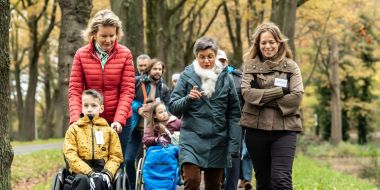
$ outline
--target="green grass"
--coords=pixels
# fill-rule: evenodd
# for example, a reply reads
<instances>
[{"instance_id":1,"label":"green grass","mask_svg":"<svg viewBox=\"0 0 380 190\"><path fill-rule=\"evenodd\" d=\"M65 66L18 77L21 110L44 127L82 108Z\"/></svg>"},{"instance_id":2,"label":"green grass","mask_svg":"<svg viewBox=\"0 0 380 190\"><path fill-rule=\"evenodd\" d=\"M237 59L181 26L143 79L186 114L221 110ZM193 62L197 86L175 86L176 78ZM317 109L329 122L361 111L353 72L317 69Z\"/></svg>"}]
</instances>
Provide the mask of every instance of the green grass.
<instances>
[{"instance_id":1,"label":"green grass","mask_svg":"<svg viewBox=\"0 0 380 190\"><path fill-rule=\"evenodd\" d=\"M377 189L375 185L367 181L358 179L352 176L346 175L332 170L326 166L313 160L310 158L301 154L298 154L295 160L293 168L293 184L295 190L375 190Z\"/></svg>"},{"instance_id":2,"label":"green grass","mask_svg":"<svg viewBox=\"0 0 380 190\"><path fill-rule=\"evenodd\" d=\"M65 140L62 138L53 138L49 139L40 140L28 141L15 141L11 142L12 147L14 147L26 145L30 145L45 144L58 142L62 142Z\"/></svg>"},{"instance_id":3,"label":"green grass","mask_svg":"<svg viewBox=\"0 0 380 190\"><path fill-rule=\"evenodd\" d=\"M64 164L62 150L45 150L23 155L19 155L15 156L12 164L11 171L11 176L12 184L19 183L31 179L51 178L50 173L54 171L58 171L59 168L64 167Z\"/></svg>"},{"instance_id":4,"label":"green grass","mask_svg":"<svg viewBox=\"0 0 380 190\"><path fill-rule=\"evenodd\" d=\"M341 142L337 147L325 141L319 141L311 138L310 136L305 135L300 137L298 141L297 150L301 151L305 155L313 157L371 157L375 156L376 157L380 157L380 143L369 143L364 145L354 144L347 142Z\"/></svg>"}]
</instances>

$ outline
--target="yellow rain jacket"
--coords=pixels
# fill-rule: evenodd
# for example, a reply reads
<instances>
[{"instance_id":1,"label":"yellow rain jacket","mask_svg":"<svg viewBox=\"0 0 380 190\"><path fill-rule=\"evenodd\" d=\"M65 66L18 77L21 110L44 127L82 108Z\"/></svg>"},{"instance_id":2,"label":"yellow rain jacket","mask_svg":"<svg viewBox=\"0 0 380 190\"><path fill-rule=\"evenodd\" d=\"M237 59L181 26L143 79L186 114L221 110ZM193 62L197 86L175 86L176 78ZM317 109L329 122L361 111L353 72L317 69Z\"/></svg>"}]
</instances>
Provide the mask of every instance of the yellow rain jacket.
<instances>
[{"instance_id":1,"label":"yellow rain jacket","mask_svg":"<svg viewBox=\"0 0 380 190\"><path fill-rule=\"evenodd\" d=\"M70 171L79 174L89 175L94 172L105 172L113 179L114 176L120 165L123 161L123 157L120 143L118 135L108 124L106 120L98 116L94 117L92 123L86 115L80 119L69 127L66 133L63 148L64 155L68 163Z\"/></svg>"}]
</instances>

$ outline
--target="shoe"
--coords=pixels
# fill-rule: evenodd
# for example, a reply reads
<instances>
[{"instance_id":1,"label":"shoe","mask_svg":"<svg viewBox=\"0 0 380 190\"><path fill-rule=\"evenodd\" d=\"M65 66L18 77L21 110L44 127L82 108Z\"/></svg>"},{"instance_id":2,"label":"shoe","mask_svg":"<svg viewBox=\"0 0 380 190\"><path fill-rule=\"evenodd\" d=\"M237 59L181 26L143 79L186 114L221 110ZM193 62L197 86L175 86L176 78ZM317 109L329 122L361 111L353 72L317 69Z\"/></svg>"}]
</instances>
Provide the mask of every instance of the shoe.
<instances>
[{"instance_id":1,"label":"shoe","mask_svg":"<svg viewBox=\"0 0 380 190\"><path fill-rule=\"evenodd\" d=\"M250 181L246 181L244 185L244 189L247 190L251 190L252 189L252 185Z\"/></svg>"},{"instance_id":2,"label":"shoe","mask_svg":"<svg viewBox=\"0 0 380 190\"><path fill-rule=\"evenodd\" d=\"M246 180L241 179L240 182L241 183L237 186L240 188L244 188L244 186L246 182Z\"/></svg>"}]
</instances>

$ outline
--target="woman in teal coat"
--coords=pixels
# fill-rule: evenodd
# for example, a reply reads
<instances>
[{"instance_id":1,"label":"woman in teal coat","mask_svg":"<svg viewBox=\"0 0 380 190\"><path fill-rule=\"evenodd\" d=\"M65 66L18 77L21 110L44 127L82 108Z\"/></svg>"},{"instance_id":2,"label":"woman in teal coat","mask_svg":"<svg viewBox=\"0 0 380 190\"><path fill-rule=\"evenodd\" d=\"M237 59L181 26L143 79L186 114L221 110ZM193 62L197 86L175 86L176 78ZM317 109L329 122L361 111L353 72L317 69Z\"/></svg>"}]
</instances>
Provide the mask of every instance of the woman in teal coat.
<instances>
[{"instance_id":1,"label":"woman in teal coat","mask_svg":"<svg viewBox=\"0 0 380 190\"><path fill-rule=\"evenodd\" d=\"M227 68L224 68L220 62L216 60L217 48L216 42L212 39L207 37L202 37L196 41L193 51L195 56L194 62L185 69L180 78L171 96L170 105L170 112L182 118L182 123L180 139L180 151L179 160L183 170L185 189L199 189L201 181L201 170L204 172L205 189L220 189L220 185L223 173L223 169L230 166L230 157L239 157L240 130L238 125L240 114L239 101L232 77L227 72Z\"/></svg>"}]
</instances>

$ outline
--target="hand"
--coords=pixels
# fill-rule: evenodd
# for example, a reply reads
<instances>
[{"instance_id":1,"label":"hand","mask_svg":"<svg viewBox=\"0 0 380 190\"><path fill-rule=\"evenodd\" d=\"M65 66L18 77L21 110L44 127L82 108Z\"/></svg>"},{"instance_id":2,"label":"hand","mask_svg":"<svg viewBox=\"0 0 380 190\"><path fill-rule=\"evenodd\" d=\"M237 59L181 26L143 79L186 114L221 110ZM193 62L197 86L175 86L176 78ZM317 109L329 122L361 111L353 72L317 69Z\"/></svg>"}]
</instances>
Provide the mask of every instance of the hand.
<instances>
[{"instance_id":1,"label":"hand","mask_svg":"<svg viewBox=\"0 0 380 190\"><path fill-rule=\"evenodd\" d=\"M160 136L159 138L158 136L157 143L162 145L163 147L167 147L167 144L169 144L168 140L163 136Z\"/></svg>"},{"instance_id":2,"label":"hand","mask_svg":"<svg viewBox=\"0 0 380 190\"><path fill-rule=\"evenodd\" d=\"M290 94L290 91L288 87L282 87L283 92L283 96L284 95Z\"/></svg>"},{"instance_id":3,"label":"hand","mask_svg":"<svg viewBox=\"0 0 380 190\"><path fill-rule=\"evenodd\" d=\"M251 80L250 85L251 85L251 89L252 88L260 89L260 87L258 83L257 84L257 80Z\"/></svg>"},{"instance_id":4,"label":"hand","mask_svg":"<svg viewBox=\"0 0 380 190\"><path fill-rule=\"evenodd\" d=\"M122 125L118 122L116 121L112 123L111 126L117 133L120 133L122 130Z\"/></svg>"},{"instance_id":5,"label":"hand","mask_svg":"<svg viewBox=\"0 0 380 190\"><path fill-rule=\"evenodd\" d=\"M239 153L238 152L234 152L232 153L231 154L231 158L238 158L239 157Z\"/></svg>"},{"instance_id":6,"label":"hand","mask_svg":"<svg viewBox=\"0 0 380 190\"><path fill-rule=\"evenodd\" d=\"M189 92L188 97L192 100L196 100L201 98L203 94L201 93L203 92L199 91L197 86L193 86L192 90Z\"/></svg>"},{"instance_id":7,"label":"hand","mask_svg":"<svg viewBox=\"0 0 380 190\"><path fill-rule=\"evenodd\" d=\"M146 104L142 104L144 105L138 109L138 111L139 115L143 117L144 118L148 118L149 113L148 113L150 108L151 107Z\"/></svg>"}]
</instances>

